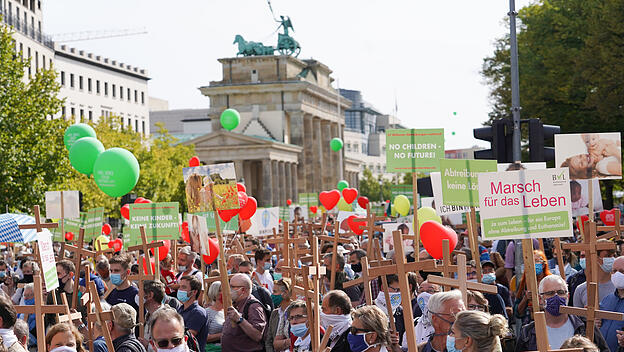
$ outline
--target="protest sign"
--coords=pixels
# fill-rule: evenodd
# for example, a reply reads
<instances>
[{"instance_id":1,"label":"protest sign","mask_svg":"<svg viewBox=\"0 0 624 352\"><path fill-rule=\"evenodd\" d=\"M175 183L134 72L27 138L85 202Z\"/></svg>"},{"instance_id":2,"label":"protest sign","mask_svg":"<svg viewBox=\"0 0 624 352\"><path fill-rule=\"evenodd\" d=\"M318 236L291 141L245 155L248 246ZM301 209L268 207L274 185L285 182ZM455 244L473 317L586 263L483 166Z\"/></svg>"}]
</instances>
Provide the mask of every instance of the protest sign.
<instances>
[{"instance_id":1,"label":"protest sign","mask_svg":"<svg viewBox=\"0 0 624 352\"><path fill-rule=\"evenodd\" d=\"M42 269L41 269L44 279L46 291L49 292L58 287L59 287L58 276L56 268L56 263L54 257L53 245L50 232L37 232L37 240Z\"/></svg>"},{"instance_id":2,"label":"protest sign","mask_svg":"<svg viewBox=\"0 0 624 352\"><path fill-rule=\"evenodd\" d=\"M46 218L51 219L63 218L68 219L74 219L79 217L79 192L77 191L49 191L45 193L46 209ZM63 212L61 212L61 192L63 196Z\"/></svg>"},{"instance_id":3,"label":"protest sign","mask_svg":"<svg viewBox=\"0 0 624 352\"><path fill-rule=\"evenodd\" d=\"M394 250L393 231L400 230L402 235L414 235L412 223L403 223L397 222L395 223L383 223L381 224L384 229L383 238L383 251L387 254L390 250ZM413 240L409 239L410 240L403 240L403 247L405 253L410 253L414 252L413 244Z\"/></svg>"},{"instance_id":4,"label":"protest sign","mask_svg":"<svg viewBox=\"0 0 624 352\"><path fill-rule=\"evenodd\" d=\"M239 204L235 170L233 163L223 163L221 164L215 164L183 168L183 174L187 204L189 213L204 212L218 210L222 210L239 209Z\"/></svg>"},{"instance_id":5,"label":"protest sign","mask_svg":"<svg viewBox=\"0 0 624 352\"><path fill-rule=\"evenodd\" d=\"M439 170L439 159L444 158L444 129L396 129L386 131L386 168L388 172L408 172L413 171L430 172Z\"/></svg>"},{"instance_id":6,"label":"protest sign","mask_svg":"<svg viewBox=\"0 0 624 352\"><path fill-rule=\"evenodd\" d=\"M529 170L542 169L546 169L547 166L545 162L526 162L520 164L524 169ZM497 171L501 172L504 171L514 171L516 170L512 167L516 167L514 163L498 163L497 166ZM511 165L512 169L509 169Z\"/></svg>"},{"instance_id":7,"label":"protest sign","mask_svg":"<svg viewBox=\"0 0 624 352\"><path fill-rule=\"evenodd\" d=\"M471 211L469 206L446 205L443 201L442 187L441 174L440 172L431 172L430 175L433 193L434 195L434 203L432 207L436 209L436 213L441 216L452 214L458 214L465 213Z\"/></svg>"},{"instance_id":8,"label":"protest sign","mask_svg":"<svg viewBox=\"0 0 624 352\"><path fill-rule=\"evenodd\" d=\"M541 170L529 170L483 173L478 176L480 207L480 213L483 239L487 240L499 238L506 239L519 239L541 237L573 237L570 200L569 174L567 167Z\"/></svg>"},{"instance_id":9,"label":"protest sign","mask_svg":"<svg viewBox=\"0 0 624 352\"><path fill-rule=\"evenodd\" d=\"M570 180L570 191L572 215L573 217L589 214L589 180ZM593 192L593 204L594 212L599 212L603 210L602 196L598 179L592 179L593 187L591 187Z\"/></svg>"},{"instance_id":10,"label":"protest sign","mask_svg":"<svg viewBox=\"0 0 624 352\"><path fill-rule=\"evenodd\" d=\"M318 200L318 194L316 193L299 193L298 198L298 203L305 207L306 209L306 213L308 214L308 218L316 216L316 214L312 213L310 210L310 206L317 206L319 205Z\"/></svg>"},{"instance_id":11,"label":"protest sign","mask_svg":"<svg viewBox=\"0 0 624 352\"><path fill-rule=\"evenodd\" d=\"M390 189L391 191L391 199L394 200L396 196L401 195L403 195L407 197L410 202L410 204L414 204L413 197L413 186L411 185L391 185Z\"/></svg>"},{"instance_id":12,"label":"protest sign","mask_svg":"<svg viewBox=\"0 0 624 352\"><path fill-rule=\"evenodd\" d=\"M292 205L288 207L289 211L289 222L294 222L295 218L299 219L303 217L305 221L307 221L309 217L305 205L293 204Z\"/></svg>"},{"instance_id":13,"label":"protest sign","mask_svg":"<svg viewBox=\"0 0 624 352\"><path fill-rule=\"evenodd\" d=\"M233 216L228 222L223 221L218 215L219 223L221 232L232 231L238 231L238 226L239 221L238 215ZM216 233L215 212L200 212L195 214L205 217L209 234L213 234Z\"/></svg>"},{"instance_id":14,"label":"protest sign","mask_svg":"<svg viewBox=\"0 0 624 352\"><path fill-rule=\"evenodd\" d=\"M104 219L104 207L99 207L97 208L89 209L86 215L86 219L84 224L85 230L84 236L86 241L90 241L101 234L102 227ZM78 232L74 232L75 234Z\"/></svg>"},{"instance_id":15,"label":"protest sign","mask_svg":"<svg viewBox=\"0 0 624 352\"><path fill-rule=\"evenodd\" d=\"M440 162L440 168L443 202L444 205L452 205L472 207L477 207L479 204L479 195L478 174L485 172L492 172L497 170L495 160L474 160L452 159L442 159Z\"/></svg>"},{"instance_id":16,"label":"protest sign","mask_svg":"<svg viewBox=\"0 0 624 352\"><path fill-rule=\"evenodd\" d=\"M189 225L189 236L190 240L191 250L196 253L200 253L203 255L209 255L209 244L208 227L206 217L195 214L187 214L187 221Z\"/></svg>"},{"instance_id":17,"label":"protest sign","mask_svg":"<svg viewBox=\"0 0 624 352\"><path fill-rule=\"evenodd\" d=\"M131 246L142 244L140 226L144 226L146 235L148 241L171 240L176 240L180 237L179 228L179 204L176 202L162 202L160 203L138 203L130 204L130 226L127 232L128 238L128 245Z\"/></svg>"},{"instance_id":18,"label":"protest sign","mask_svg":"<svg viewBox=\"0 0 624 352\"><path fill-rule=\"evenodd\" d=\"M257 209L256 213L251 217L251 227L245 232L254 236L267 236L273 234L273 229L278 230L279 228L279 221L280 207L272 207L270 208L261 208Z\"/></svg>"},{"instance_id":19,"label":"protest sign","mask_svg":"<svg viewBox=\"0 0 624 352\"><path fill-rule=\"evenodd\" d=\"M87 212L79 212L79 218L73 219L63 219L63 223L64 227L63 231L66 233L70 232L77 236L81 227L85 227L86 223L87 216ZM53 241L60 242L65 242L65 235L62 231L60 226L57 228L53 229L52 233L53 237Z\"/></svg>"},{"instance_id":20,"label":"protest sign","mask_svg":"<svg viewBox=\"0 0 624 352\"><path fill-rule=\"evenodd\" d=\"M555 134L555 166L560 167L568 167L571 180L599 178L600 179L621 179L622 174L621 153L621 141L619 132L613 133L564 134Z\"/></svg>"}]
</instances>

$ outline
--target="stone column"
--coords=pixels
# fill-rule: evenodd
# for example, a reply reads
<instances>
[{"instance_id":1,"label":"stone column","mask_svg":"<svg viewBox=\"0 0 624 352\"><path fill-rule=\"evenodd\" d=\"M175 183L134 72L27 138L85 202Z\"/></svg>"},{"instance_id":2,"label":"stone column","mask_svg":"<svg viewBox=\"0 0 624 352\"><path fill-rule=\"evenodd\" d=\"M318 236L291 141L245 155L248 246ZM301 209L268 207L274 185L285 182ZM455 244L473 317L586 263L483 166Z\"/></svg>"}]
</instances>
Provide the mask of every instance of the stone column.
<instances>
[{"instance_id":1,"label":"stone column","mask_svg":"<svg viewBox=\"0 0 624 352\"><path fill-rule=\"evenodd\" d=\"M323 177L322 177L324 168L323 161L323 149L322 145L323 139L322 140L321 118L313 118L313 124L312 128L313 136L313 170L312 172L313 186L311 190L315 192L319 192L323 190Z\"/></svg>"},{"instance_id":2,"label":"stone column","mask_svg":"<svg viewBox=\"0 0 624 352\"><path fill-rule=\"evenodd\" d=\"M262 163L262 174L261 193L261 206L266 207L271 206L273 202L272 195L273 195L272 184L272 174L271 159L263 159L261 163Z\"/></svg>"},{"instance_id":3,"label":"stone column","mask_svg":"<svg viewBox=\"0 0 624 352\"><path fill-rule=\"evenodd\" d=\"M342 159L342 155L344 148L337 152L332 152L332 167L333 175L336 181L337 182L343 179L344 175L342 171L343 166ZM340 132L340 126L336 123L331 123L331 132L332 138L338 137L342 139ZM347 182L351 185L350 181Z\"/></svg>"},{"instance_id":4,"label":"stone column","mask_svg":"<svg viewBox=\"0 0 624 352\"><path fill-rule=\"evenodd\" d=\"M286 192L286 199L290 199L294 202L295 202L295 198L293 193L292 190L292 172L291 163L285 163L284 167L285 169L285 179L284 184Z\"/></svg>"},{"instance_id":5,"label":"stone column","mask_svg":"<svg viewBox=\"0 0 624 352\"><path fill-rule=\"evenodd\" d=\"M322 121L321 125L322 131L322 153L323 157L322 161L322 177L323 181L321 190L325 190L337 188L336 187L338 180L335 180L333 173L334 173L334 157L335 152L330 148L330 143L332 138L331 127L331 123L327 121Z\"/></svg>"},{"instance_id":6,"label":"stone column","mask_svg":"<svg viewBox=\"0 0 624 352\"><path fill-rule=\"evenodd\" d=\"M288 112L290 119L290 144L294 144L300 146L304 146L305 129L304 120L304 112Z\"/></svg>"},{"instance_id":7,"label":"stone column","mask_svg":"<svg viewBox=\"0 0 624 352\"><path fill-rule=\"evenodd\" d=\"M278 182L278 187L280 198L280 204L286 204L287 195L285 167L285 162L283 161L279 161L278 164L279 173Z\"/></svg>"},{"instance_id":8,"label":"stone column","mask_svg":"<svg viewBox=\"0 0 624 352\"><path fill-rule=\"evenodd\" d=\"M273 201L272 206L283 206L280 202L279 191L279 171L278 162L277 160L273 160L271 161L272 169L272 176L273 176L271 181L272 187L272 197Z\"/></svg>"},{"instance_id":9,"label":"stone column","mask_svg":"<svg viewBox=\"0 0 624 352\"><path fill-rule=\"evenodd\" d=\"M299 171L300 193L311 192L314 190L314 172L315 164L314 166L315 154L314 141L313 124L313 120L312 116L306 114L304 120L304 148L301 155Z\"/></svg>"},{"instance_id":10,"label":"stone column","mask_svg":"<svg viewBox=\"0 0 624 352\"><path fill-rule=\"evenodd\" d=\"M232 163L234 163L236 178L237 182L242 178L244 178L244 164L243 166L244 160L236 160Z\"/></svg>"},{"instance_id":11,"label":"stone column","mask_svg":"<svg viewBox=\"0 0 624 352\"><path fill-rule=\"evenodd\" d=\"M290 166L292 170L291 173L292 178L291 182L292 192L293 193L292 197L293 201L299 201L298 198L298 194L299 190L298 185L298 169L301 169L301 167L297 167L299 166L293 162Z\"/></svg>"}]
</instances>

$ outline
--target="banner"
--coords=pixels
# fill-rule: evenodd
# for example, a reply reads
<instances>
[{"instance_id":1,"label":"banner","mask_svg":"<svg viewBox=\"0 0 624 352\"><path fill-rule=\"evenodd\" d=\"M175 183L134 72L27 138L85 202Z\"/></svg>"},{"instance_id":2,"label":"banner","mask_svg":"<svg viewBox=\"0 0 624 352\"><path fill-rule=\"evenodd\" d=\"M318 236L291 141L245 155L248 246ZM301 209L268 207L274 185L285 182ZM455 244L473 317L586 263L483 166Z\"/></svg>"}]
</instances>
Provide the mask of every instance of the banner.
<instances>
[{"instance_id":1,"label":"banner","mask_svg":"<svg viewBox=\"0 0 624 352\"><path fill-rule=\"evenodd\" d=\"M279 232L279 223L280 207L272 207L270 208L258 208L255 214L251 218L251 226L246 233L255 236L267 236L273 234L273 229Z\"/></svg>"},{"instance_id":2,"label":"banner","mask_svg":"<svg viewBox=\"0 0 624 352\"><path fill-rule=\"evenodd\" d=\"M63 223L64 225L64 229L65 233L70 232L74 233L74 241L78 240L79 232L81 227L85 227L87 218L87 212L79 212L79 218L73 219L64 219ZM60 242L64 242L65 238L63 233L61 233L61 225L59 222L59 227L52 229L53 241Z\"/></svg>"},{"instance_id":3,"label":"banner","mask_svg":"<svg viewBox=\"0 0 624 352\"><path fill-rule=\"evenodd\" d=\"M483 240L498 239L515 239L549 237L573 237L573 226L571 214L570 198L569 173L567 168L554 168L556 169L533 170L481 173L478 177L482 236Z\"/></svg>"},{"instance_id":4,"label":"banner","mask_svg":"<svg viewBox=\"0 0 624 352\"><path fill-rule=\"evenodd\" d=\"M138 203L130 204L130 225L127 231L129 246L141 244L140 226L144 226L148 243L153 241L164 240L176 240L180 237L179 220L179 204L176 202L163 202L159 203Z\"/></svg>"},{"instance_id":5,"label":"banner","mask_svg":"<svg viewBox=\"0 0 624 352\"><path fill-rule=\"evenodd\" d=\"M99 208L88 209L84 226L85 228L84 241L88 242L98 236L102 233L102 227L104 219L104 207L97 207ZM73 233L78 236L77 232ZM69 230L65 229L66 233Z\"/></svg>"},{"instance_id":6,"label":"banner","mask_svg":"<svg viewBox=\"0 0 624 352\"><path fill-rule=\"evenodd\" d=\"M431 172L430 175L433 193L434 195L434 203L432 207L436 209L436 213L441 216L453 214L460 214L465 213L470 211L470 207L466 206L448 205L444 204L443 200L442 189L441 172Z\"/></svg>"},{"instance_id":7,"label":"banner","mask_svg":"<svg viewBox=\"0 0 624 352\"><path fill-rule=\"evenodd\" d=\"M415 204L414 203L413 198L413 186L411 185L391 185L390 189L391 191L391 200L393 201L397 195L402 195L406 196L409 200L411 205ZM418 207L420 207L420 204L418 204Z\"/></svg>"},{"instance_id":8,"label":"banner","mask_svg":"<svg viewBox=\"0 0 624 352\"><path fill-rule=\"evenodd\" d=\"M561 134L554 135L555 143L555 167L569 167L570 179L574 180L583 179L622 179L621 140L619 131L614 133Z\"/></svg>"},{"instance_id":9,"label":"banner","mask_svg":"<svg viewBox=\"0 0 624 352\"><path fill-rule=\"evenodd\" d=\"M63 217L67 219L72 219L79 218L80 214L79 207L79 192L77 191L49 191L45 193L46 209L46 218L51 219L61 219L61 192L63 193Z\"/></svg>"},{"instance_id":10,"label":"banner","mask_svg":"<svg viewBox=\"0 0 624 352\"><path fill-rule=\"evenodd\" d=\"M54 256L53 244L50 232L39 232L37 235L37 240L41 263L45 286L46 291L49 292L59 286L58 275L56 268L56 264Z\"/></svg>"},{"instance_id":11,"label":"banner","mask_svg":"<svg viewBox=\"0 0 624 352\"><path fill-rule=\"evenodd\" d=\"M477 207L479 204L479 195L478 174L485 172L493 172L497 170L496 161L492 160L473 160L451 159L442 159L440 162L440 168L443 202L444 205L452 205L472 207Z\"/></svg>"},{"instance_id":12,"label":"banner","mask_svg":"<svg viewBox=\"0 0 624 352\"><path fill-rule=\"evenodd\" d=\"M228 222L223 221L217 214L219 222L220 228L222 233L231 232L237 232L239 225L239 219L238 215L233 216ZM210 234L216 234L215 211L210 212L200 212L195 214L205 217L209 233Z\"/></svg>"},{"instance_id":13,"label":"banner","mask_svg":"<svg viewBox=\"0 0 624 352\"><path fill-rule=\"evenodd\" d=\"M443 159L445 155L444 142L444 129L396 129L386 131L386 166L387 172L410 172L415 171L426 172L439 171L439 159Z\"/></svg>"}]
</instances>

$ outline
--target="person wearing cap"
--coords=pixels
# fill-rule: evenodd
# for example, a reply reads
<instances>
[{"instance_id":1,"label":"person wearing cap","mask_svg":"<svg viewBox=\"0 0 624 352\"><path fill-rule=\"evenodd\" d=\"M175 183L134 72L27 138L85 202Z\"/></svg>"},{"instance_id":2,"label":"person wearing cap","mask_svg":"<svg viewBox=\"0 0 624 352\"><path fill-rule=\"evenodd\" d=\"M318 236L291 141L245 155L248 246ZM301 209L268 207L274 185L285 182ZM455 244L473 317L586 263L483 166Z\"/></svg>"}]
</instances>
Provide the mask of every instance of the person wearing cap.
<instances>
[{"instance_id":1,"label":"person wearing cap","mask_svg":"<svg viewBox=\"0 0 624 352\"><path fill-rule=\"evenodd\" d=\"M136 312L133 307L126 303L118 303L111 308L114 320L107 322L111 337L113 339L114 351L119 352L146 352L145 348L135 336L133 330L136 325Z\"/></svg>"},{"instance_id":2,"label":"person wearing cap","mask_svg":"<svg viewBox=\"0 0 624 352\"><path fill-rule=\"evenodd\" d=\"M488 260L481 263L482 269L482 282L486 284L496 285L498 293L497 294L501 298L504 305L504 312L499 312L498 309L492 309L495 305L492 301L499 301L496 295L488 293L484 293L485 298L486 298L492 307L490 310L490 314L500 314L506 316L511 316L513 312L513 306L511 301L511 297L508 289L503 285L497 283L496 281L495 264L491 261Z\"/></svg>"}]
</instances>

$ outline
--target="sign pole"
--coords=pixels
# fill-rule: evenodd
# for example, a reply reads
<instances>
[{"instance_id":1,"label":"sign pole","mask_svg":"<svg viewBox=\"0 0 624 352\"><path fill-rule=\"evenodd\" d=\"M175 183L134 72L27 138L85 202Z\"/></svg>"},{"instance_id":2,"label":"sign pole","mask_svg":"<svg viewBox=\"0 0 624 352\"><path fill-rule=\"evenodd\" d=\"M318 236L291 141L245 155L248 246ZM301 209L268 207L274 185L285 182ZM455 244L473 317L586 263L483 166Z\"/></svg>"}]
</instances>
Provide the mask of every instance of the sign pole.
<instances>
[{"instance_id":1,"label":"sign pole","mask_svg":"<svg viewBox=\"0 0 624 352\"><path fill-rule=\"evenodd\" d=\"M420 237L417 212L418 196L417 174L416 171L412 171L413 195L413 209L414 207L413 216L413 227L415 235L415 239L413 244L414 250L414 257L416 262L420 261L419 260L420 246Z\"/></svg>"}]
</instances>

